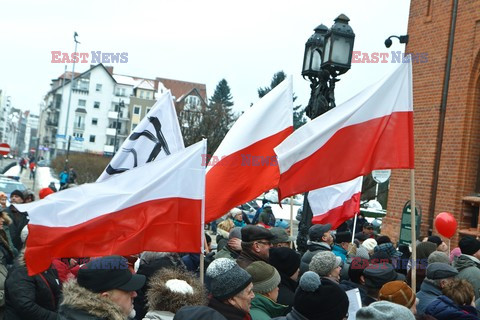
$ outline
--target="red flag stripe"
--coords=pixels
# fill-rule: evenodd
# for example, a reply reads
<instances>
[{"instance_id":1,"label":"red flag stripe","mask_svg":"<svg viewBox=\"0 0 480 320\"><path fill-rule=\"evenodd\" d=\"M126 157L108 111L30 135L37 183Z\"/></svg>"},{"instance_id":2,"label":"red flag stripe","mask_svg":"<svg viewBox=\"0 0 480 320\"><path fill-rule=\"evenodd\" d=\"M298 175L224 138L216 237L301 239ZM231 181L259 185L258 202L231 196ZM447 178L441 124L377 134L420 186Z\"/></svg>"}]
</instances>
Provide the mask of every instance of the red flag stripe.
<instances>
[{"instance_id":1,"label":"red flag stripe","mask_svg":"<svg viewBox=\"0 0 480 320\"><path fill-rule=\"evenodd\" d=\"M256 197L266 190L272 189L277 186L279 179L279 170L276 155L273 149L289 135L293 132L293 127L289 127L271 136L258 141L251 145L235 152L223 158L207 172L206 179L206 189L205 204L206 208L205 221L209 222L219 218L231 209Z\"/></svg>"},{"instance_id":2,"label":"red flag stripe","mask_svg":"<svg viewBox=\"0 0 480 320\"><path fill-rule=\"evenodd\" d=\"M334 230L338 228L341 224L350 219L354 217L359 210L359 207L361 194L360 192L353 195L352 198L344 202L342 205L332 209L327 212L320 215L313 216L312 221L313 224L324 224L328 223L332 224L332 229Z\"/></svg>"},{"instance_id":3,"label":"red flag stripe","mask_svg":"<svg viewBox=\"0 0 480 320\"><path fill-rule=\"evenodd\" d=\"M347 181L361 175L365 175L374 170L396 168L414 168L413 135L413 112L395 112L389 115L342 128L335 133L322 147L309 156L297 162L281 175L279 186L281 199L296 194Z\"/></svg>"},{"instance_id":4,"label":"red flag stripe","mask_svg":"<svg viewBox=\"0 0 480 320\"><path fill-rule=\"evenodd\" d=\"M181 198L166 198L141 203L110 214L103 215L78 225L67 227L50 227L32 224L28 225L30 235L27 239L27 249L25 255L30 274L38 273L48 268L53 258L60 257L90 257L114 254L125 255L134 254L144 251L183 252L200 252L202 238L198 236L201 217L198 213L201 209L201 200Z\"/></svg>"}]
</instances>

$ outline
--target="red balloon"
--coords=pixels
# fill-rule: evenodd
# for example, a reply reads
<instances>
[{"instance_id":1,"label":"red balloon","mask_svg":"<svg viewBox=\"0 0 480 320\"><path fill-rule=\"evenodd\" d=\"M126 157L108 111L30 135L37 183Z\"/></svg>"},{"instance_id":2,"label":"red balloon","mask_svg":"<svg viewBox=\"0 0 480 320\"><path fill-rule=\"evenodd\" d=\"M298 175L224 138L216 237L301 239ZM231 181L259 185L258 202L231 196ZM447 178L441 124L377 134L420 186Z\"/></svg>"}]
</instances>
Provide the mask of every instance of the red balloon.
<instances>
[{"instance_id":1,"label":"red balloon","mask_svg":"<svg viewBox=\"0 0 480 320\"><path fill-rule=\"evenodd\" d=\"M457 226L457 222L453 215L451 213L445 212L440 212L436 217L434 223L437 230L441 235L445 237L450 238L456 233Z\"/></svg>"}]
</instances>

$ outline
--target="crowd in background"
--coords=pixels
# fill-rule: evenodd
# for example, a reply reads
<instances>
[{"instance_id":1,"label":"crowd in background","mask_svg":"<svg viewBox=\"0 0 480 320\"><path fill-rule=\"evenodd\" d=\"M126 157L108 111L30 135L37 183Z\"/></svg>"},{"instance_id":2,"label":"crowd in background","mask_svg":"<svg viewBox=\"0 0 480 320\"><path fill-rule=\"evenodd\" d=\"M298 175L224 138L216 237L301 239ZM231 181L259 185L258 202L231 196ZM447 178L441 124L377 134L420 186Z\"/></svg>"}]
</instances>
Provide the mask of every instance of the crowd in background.
<instances>
[{"instance_id":1,"label":"crowd in background","mask_svg":"<svg viewBox=\"0 0 480 320\"><path fill-rule=\"evenodd\" d=\"M438 236L421 237L416 243L417 261L410 261L411 249L406 245L396 246L388 236L375 233L371 224L360 216L355 231L349 221L333 231L330 224L315 224L308 231L308 251L296 252L293 238L286 228L278 227L270 207L265 203L252 221L246 221L244 212L236 207L217 225L215 247L210 236L206 232L204 283L200 281L201 254L148 252L130 256L80 257L54 259L48 270L33 276L28 275L23 255L25 243L28 236L28 214L17 210L13 205L8 206L0 194L0 204L4 203L0 217L0 319L125 319L256 320L279 319L286 320L347 319L350 312L356 312L356 319L479 319L476 307L480 302L480 240L468 236L459 240L459 247L449 252L446 243ZM10 196L10 204L28 202L28 195L16 190ZM56 191L44 187L38 195L41 199ZM412 264L416 265L416 287L412 288Z\"/></svg>"}]
</instances>

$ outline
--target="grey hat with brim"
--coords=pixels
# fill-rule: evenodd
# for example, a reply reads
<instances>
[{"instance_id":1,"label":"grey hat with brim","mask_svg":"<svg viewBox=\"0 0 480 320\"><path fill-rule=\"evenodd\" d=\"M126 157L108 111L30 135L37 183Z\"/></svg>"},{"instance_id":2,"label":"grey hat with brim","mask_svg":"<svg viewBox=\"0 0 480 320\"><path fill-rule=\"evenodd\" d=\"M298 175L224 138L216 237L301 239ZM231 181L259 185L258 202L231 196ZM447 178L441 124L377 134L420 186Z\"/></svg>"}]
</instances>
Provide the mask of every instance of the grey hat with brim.
<instances>
[{"instance_id":1,"label":"grey hat with brim","mask_svg":"<svg viewBox=\"0 0 480 320\"><path fill-rule=\"evenodd\" d=\"M371 288L375 288L379 289L385 284L391 281L399 280L403 281L405 280L405 276L396 272L393 266L389 263L379 263L377 264L370 264L363 272L365 280L365 286Z\"/></svg>"},{"instance_id":2,"label":"grey hat with brim","mask_svg":"<svg viewBox=\"0 0 480 320\"><path fill-rule=\"evenodd\" d=\"M272 239L271 242L275 244L278 243L287 242L291 242L295 240L295 237L291 236L289 236L284 228L276 227L274 227L269 229L271 233L276 237Z\"/></svg>"},{"instance_id":3,"label":"grey hat with brim","mask_svg":"<svg viewBox=\"0 0 480 320\"><path fill-rule=\"evenodd\" d=\"M454 277L458 275L458 273L457 269L453 267L448 264L440 262L432 262L434 263L429 263L426 270L426 276L427 278L432 280L443 279Z\"/></svg>"},{"instance_id":4,"label":"grey hat with brim","mask_svg":"<svg viewBox=\"0 0 480 320\"><path fill-rule=\"evenodd\" d=\"M316 224L310 227L308 232L308 236L310 240L314 241L319 240L321 240L323 236L326 232L330 231L332 227L332 225L328 223L329 224Z\"/></svg>"}]
</instances>

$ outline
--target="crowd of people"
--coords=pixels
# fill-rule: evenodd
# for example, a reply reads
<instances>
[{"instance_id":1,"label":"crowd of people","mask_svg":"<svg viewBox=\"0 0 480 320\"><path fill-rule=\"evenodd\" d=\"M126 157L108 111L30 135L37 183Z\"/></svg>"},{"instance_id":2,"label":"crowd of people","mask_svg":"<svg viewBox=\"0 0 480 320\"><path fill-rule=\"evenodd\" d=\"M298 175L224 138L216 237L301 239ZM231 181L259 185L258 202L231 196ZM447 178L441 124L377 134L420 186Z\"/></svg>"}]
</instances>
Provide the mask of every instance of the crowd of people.
<instances>
[{"instance_id":1,"label":"crowd of people","mask_svg":"<svg viewBox=\"0 0 480 320\"><path fill-rule=\"evenodd\" d=\"M449 252L446 244L437 236L423 237L416 242L417 261L411 261L409 246L395 246L388 236L375 233L371 224L363 220L358 230L350 230L348 222L335 230L328 224L315 224L308 230L308 250L303 253L295 251L294 240L286 229L275 226L267 206L258 214L256 224L246 224L241 209L233 208L227 218L218 224L216 239L216 250L211 250L212 238L207 233L204 257L205 270L200 270L200 254L145 252L133 256L79 257L55 259L46 271L32 276L28 275L23 255L25 243L28 236L28 214L17 210L11 205L2 207L0 218L0 319L86 319L239 320L285 320L348 319L351 312L355 312L356 319L449 319L479 319L476 306L480 306L480 240L467 236L459 240L459 247ZM24 203L28 196L17 190L10 195L10 204ZM40 191L40 199L49 196L54 190L45 188ZM412 265L416 267L416 287L412 288ZM200 271L204 271L204 284L200 280Z\"/></svg>"}]
</instances>

